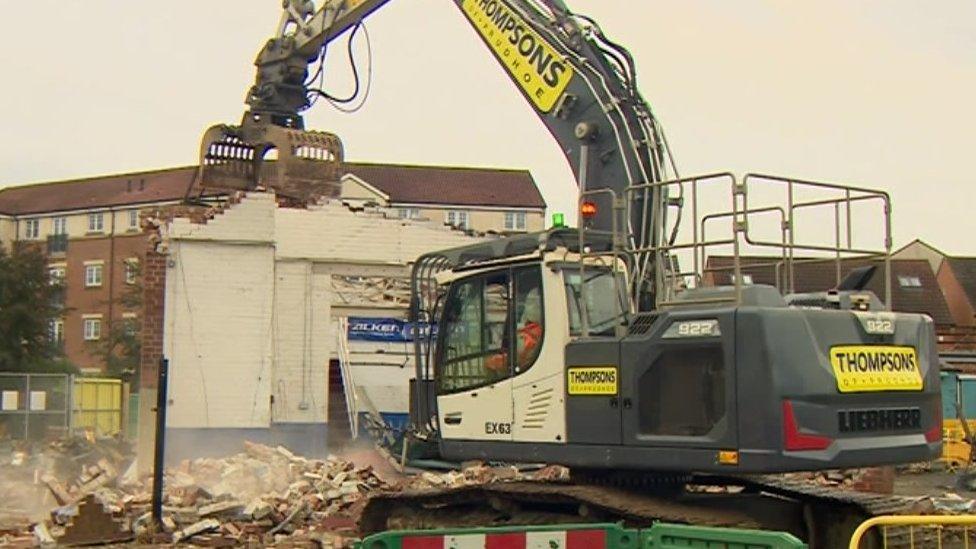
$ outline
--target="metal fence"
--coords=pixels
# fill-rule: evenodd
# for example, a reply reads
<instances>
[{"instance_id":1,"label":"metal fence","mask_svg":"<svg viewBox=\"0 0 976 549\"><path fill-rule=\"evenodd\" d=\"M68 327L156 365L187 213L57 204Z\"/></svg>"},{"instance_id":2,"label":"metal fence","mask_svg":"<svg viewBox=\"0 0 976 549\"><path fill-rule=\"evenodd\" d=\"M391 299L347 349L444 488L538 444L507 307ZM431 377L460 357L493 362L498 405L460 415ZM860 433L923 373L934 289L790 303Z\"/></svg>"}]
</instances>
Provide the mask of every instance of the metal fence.
<instances>
[{"instance_id":1,"label":"metal fence","mask_svg":"<svg viewBox=\"0 0 976 549\"><path fill-rule=\"evenodd\" d=\"M125 385L118 379L76 377L66 374L0 373L0 440L8 439L35 442L65 435L72 431L86 431L98 436L114 436L126 428L127 410Z\"/></svg>"},{"instance_id":2,"label":"metal fence","mask_svg":"<svg viewBox=\"0 0 976 549\"><path fill-rule=\"evenodd\" d=\"M117 379L95 378L74 378L73 383L73 405L71 409L70 424L72 429L89 431L98 436L111 436L120 432L123 428L123 383Z\"/></svg>"},{"instance_id":3,"label":"metal fence","mask_svg":"<svg viewBox=\"0 0 976 549\"><path fill-rule=\"evenodd\" d=\"M923 548L945 548L956 547L965 548L976 547L976 515L933 516L929 515L907 515L905 516L878 516L865 521L855 530L849 545L849 549L862 549L866 547L877 547L876 543L868 542L867 536L874 534L880 537L880 547L903 547L908 549Z\"/></svg>"},{"instance_id":4,"label":"metal fence","mask_svg":"<svg viewBox=\"0 0 976 549\"><path fill-rule=\"evenodd\" d=\"M7 438L18 440L36 441L66 433L70 425L71 396L71 376L60 374L42 374L0 373L0 439Z\"/></svg>"}]
</instances>

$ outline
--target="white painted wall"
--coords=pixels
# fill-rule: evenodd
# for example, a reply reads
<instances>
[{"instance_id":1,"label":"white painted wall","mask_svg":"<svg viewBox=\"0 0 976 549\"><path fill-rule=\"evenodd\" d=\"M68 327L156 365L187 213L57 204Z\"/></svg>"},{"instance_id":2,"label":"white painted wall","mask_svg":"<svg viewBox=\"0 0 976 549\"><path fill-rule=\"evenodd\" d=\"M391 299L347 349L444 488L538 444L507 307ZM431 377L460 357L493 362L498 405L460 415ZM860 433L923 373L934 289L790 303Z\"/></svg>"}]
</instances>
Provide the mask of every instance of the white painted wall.
<instances>
[{"instance_id":1,"label":"white painted wall","mask_svg":"<svg viewBox=\"0 0 976 549\"><path fill-rule=\"evenodd\" d=\"M327 421L329 360L337 357L335 319L341 316L403 316L405 308L382 303L345 303L333 289L333 276L406 276L409 262L429 251L473 243L478 240L434 222L418 222L390 218L381 212L353 212L336 201L306 209L278 208L272 194L255 192L203 225L177 218L163 229L163 244L171 255L167 275L164 350L171 363L169 427L236 427L267 428L273 423L321 423ZM369 398L384 411L406 411L406 382L412 375L412 363L400 368L408 349L402 344L386 353L376 353L376 346L358 349L366 362L389 362L356 367L355 379L368 387Z\"/></svg>"},{"instance_id":2,"label":"white painted wall","mask_svg":"<svg viewBox=\"0 0 976 549\"><path fill-rule=\"evenodd\" d=\"M204 427L243 428L268 426L272 373L272 302L274 283L273 247L270 242L234 243L183 240L170 242L170 262L167 268L164 333L164 353L170 360L170 406L167 419L169 427Z\"/></svg>"}]
</instances>

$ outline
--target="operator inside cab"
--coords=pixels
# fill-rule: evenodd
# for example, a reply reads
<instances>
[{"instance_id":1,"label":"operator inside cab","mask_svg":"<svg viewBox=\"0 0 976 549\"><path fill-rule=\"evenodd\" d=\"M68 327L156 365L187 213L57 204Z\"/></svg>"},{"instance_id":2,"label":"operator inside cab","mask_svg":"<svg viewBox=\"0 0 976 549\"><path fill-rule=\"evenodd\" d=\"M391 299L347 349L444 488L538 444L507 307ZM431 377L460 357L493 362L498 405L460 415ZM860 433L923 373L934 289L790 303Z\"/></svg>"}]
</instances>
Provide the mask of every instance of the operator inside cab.
<instances>
[{"instance_id":1,"label":"operator inside cab","mask_svg":"<svg viewBox=\"0 0 976 549\"><path fill-rule=\"evenodd\" d=\"M517 316L517 321L515 326L516 342L516 357L515 372L517 373L528 368L535 359L543 334L542 295L536 278L532 284L518 285L515 303L515 312ZM486 360L485 367L493 375L504 378L508 373L508 350L511 345L504 345L501 351L491 356Z\"/></svg>"}]
</instances>

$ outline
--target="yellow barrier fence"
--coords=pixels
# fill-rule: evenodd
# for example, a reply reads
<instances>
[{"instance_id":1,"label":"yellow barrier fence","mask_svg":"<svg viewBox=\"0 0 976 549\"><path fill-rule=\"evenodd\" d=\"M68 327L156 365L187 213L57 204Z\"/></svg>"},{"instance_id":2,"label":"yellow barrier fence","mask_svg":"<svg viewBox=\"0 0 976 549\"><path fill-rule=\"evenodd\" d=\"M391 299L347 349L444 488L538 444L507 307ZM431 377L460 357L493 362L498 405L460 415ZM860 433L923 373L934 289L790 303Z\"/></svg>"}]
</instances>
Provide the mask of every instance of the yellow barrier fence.
<instances>
[{"instance_id":1,"label":"yellow barrier fence","mask_svg":"<svg viewBox=\"0 0 976 549\"><path fill-rule=\"evenodd\" d=\"M854 532L849 545L849 549L862 549L861 544L866 534L874 528L879 528L883 549L889 546L889 528L898 529L899 547L922 548L943 548L943 542L948 547L957 547L970 548L970 534L976 534L976 515L961 515L949 516L927 515L889 515L874 517L862 523ZM976 549L976 541L971 545ZM945 527L950 527L948 533Z\"/></svg>"},{"instance_id":2,"label":"yellow barrier fence","mask_svg":"<svg viewBox=\"0 0 976 549\"><path fill-rule=\"evenodd\" d=\"M74 381L73 394L73 409L71 425L72 429L90 431L97 436L110 436L118 434L123 429L123 384L119 379L77 377Z\"/></svg>"}]
</instances>

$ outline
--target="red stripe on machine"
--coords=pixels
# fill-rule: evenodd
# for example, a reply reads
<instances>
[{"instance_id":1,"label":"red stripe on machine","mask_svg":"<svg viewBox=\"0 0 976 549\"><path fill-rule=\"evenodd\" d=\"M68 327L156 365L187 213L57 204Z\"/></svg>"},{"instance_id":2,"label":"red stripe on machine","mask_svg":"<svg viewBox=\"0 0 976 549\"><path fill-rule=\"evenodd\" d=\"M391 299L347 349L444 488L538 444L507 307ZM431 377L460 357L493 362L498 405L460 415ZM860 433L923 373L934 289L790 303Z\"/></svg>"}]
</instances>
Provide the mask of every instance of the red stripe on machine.
<instances>
[{"instance_id":1,"label":"red stripe on machine","mask_svg":"<svg viewBox=\"0 0 976 549\"><path fill-rule=\"evenodd\" d=\"M506 533L504 534L488 534L485 538L485 549L524 549L526 546L526 533Z\"/></svg>"},{"instance_id":2,"label":"red stripe on machine","mask_svg":"<svg viewBox=\"0 0 976 549\"><path fill-rule=\"evenodd\" d=\"M566 532L566 549L606 549L606 532L603 530L571 530Z\"/></svg>"},{"instance_id":3,"label":"red stripe on machine","mask_svg":"<svg viewBox=\"0 0 976 549\"><path fill-rule=\"evenodd\" d=\"M415 537L403 537L401 545L402 549L444 549L444 536L417 536Z\"/></svg>"},{"instance_id":4,"label":"red stripe on machine","mask_svg":"<svg viewBox=\"0 0 976 549\"><path fill-rule=\"evenodd\" d=\"M402 538L401 549L550 549L555 546L567 549L607 549L606 531L593 529L595 530L557 530L525 532L433 536L407 536Z\"/></svg>"}]
</instances>

